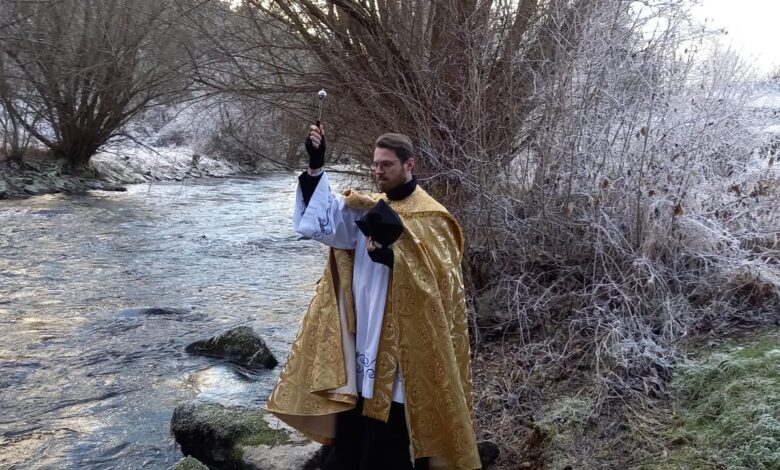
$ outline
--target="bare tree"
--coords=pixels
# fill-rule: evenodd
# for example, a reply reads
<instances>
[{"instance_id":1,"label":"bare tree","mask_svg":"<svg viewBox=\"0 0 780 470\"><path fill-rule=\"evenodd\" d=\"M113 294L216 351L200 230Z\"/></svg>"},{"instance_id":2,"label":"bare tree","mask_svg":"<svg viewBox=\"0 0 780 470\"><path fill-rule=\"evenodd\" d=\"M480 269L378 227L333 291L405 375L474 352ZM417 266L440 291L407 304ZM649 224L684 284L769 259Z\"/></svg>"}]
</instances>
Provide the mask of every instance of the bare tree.
<instances>
[{"instance_id":1,"label":"bare tree","mask_svg":"<svg viewBox=\"0 0 780 470\"><path fill-rule=\"evenodd\" d=\"M183 13L194 38L187 51L192 67L192 77L197 89L195 93L220 121L221 132L217 135L216 150L288 168L295 165L302 142L305 120L312 117L311 91L314 86L305 78L317 65L308 52L302 49L279 22L250 6L232 4L220 1L204 1L196 8Z\"/></svg>"},{"instance_id":2,"label":"bare tree","mask_svg":"<svg viewBox=\"0 0 780 470\"><path fill-rule=\"evenodd\" d=\"M576 44L580 34L575 15L586 15L596 2L592 0L538 2L480 1L382 1L369 3L349 0L319 2L283 0L264 2L250 0L245 3L258 12L255 31L259 42L273 47L274 37L281 29L294 37L269 57L269 66L283 74L286 83L307 86L314 90L320 83L333 90L334 100L342 104L333 118L352 142L365 147L378 132L390 129L416 136L422 148L437 155L444 166L435 169L425 157L421 162L428 171L457 185L458 173L468 170L468 161L506 153L511 149L521 117L528 112L535 79L549 63L557 49L550 46L557 41L572 45ZM302 60L289 53L292 48L309 61Z\"/></svg>"},{"instance_id":3,"label":"bare tree","mask_svg":"<svg viewBox=\"0 0 780 470\"><path fill-rule=\"evenodd\" d=\"M324 85L332 98L327 103L328 129L343 152L365 160L374 136L389 129L415 136L420 148L419 171L436 194L447 197L451 209L459 213L468 199L482 196L483 183L489 183L510 164L512 152L521 144L516 137L523 120L536 105L534 98L540 81L551 71L556 55L575 47L581 39L583 21L601 0L509 1L382 1L378 2L281 0L268 2L249 0L230 10L232 29L227 29L210 15L197 19L198 34L210 44L195 58L195 79L206 87L256 102L258 108L279 120L312 119L314 92ZM304 126L287 140L297 146ZM479 229L467 223L467 233Z\"/></svg>"},{"instance_id":4,"label":"bare tree","mask_svg":"<svg viewBox=\"0 0 780 470\"><path fill-rule=\"evenodd\" d=\"M180 62L176 55L182 41L176 28L174 8L171 1L89 0L54 0L34 2L17 2L7 6L9 10L8 21L0 45L0 63L2 67L0 78L0 97L8 114L57 157L68 160L74 168L84 168L96 151L118 133L128 120L147 107L164 102L187 87L187 81L180 73ZM41 125L29 119L29 115L42 117ZM13 93L23 89L26 93Z\"/></svg>"},{"instance_id":5,"label":"bare tree","mask_svg":"<svg viewBox=\"0 0 780 470\"><path fill-rule=\"evenodd\" d=\"M0 134L2 134L0 148L0 153L8 160L17 164L22 162L22 158L29 147L32 139L32 135L27 130L20 120L13 114L7 111L2 101L0 101ZM23 121L29 123L33 126L37 125L40 117L31 113L25 106L23 100L16 103L17 112L21 114ZM14 96L17 94L5 92L9 95Z\"/></svg>"}]
</instances>

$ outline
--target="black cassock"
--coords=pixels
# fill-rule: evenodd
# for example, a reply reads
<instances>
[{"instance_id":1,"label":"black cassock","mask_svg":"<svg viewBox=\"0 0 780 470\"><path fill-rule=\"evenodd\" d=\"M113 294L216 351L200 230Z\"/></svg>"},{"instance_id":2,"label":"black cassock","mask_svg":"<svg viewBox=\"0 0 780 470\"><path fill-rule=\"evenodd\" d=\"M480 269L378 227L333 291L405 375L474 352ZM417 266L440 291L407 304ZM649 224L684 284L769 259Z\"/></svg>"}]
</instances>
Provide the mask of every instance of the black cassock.
<instances>
[{"instance_id":1,"label":"black cassock","mask_svg":"<svg viewBox=\"0 0 780 470\"><path fill-rule=\"evenodd\" d=\"M413 467L410 457L410 445L404 412L404 404L392 402L388 423L366 417L361 414L363 400L360 398L355 409L340 413L337 419L337 427L335 443L324 447L319 468L326 470L425 470L429 468L427 458L417 459Z\"/></svg>"}]
</instances>

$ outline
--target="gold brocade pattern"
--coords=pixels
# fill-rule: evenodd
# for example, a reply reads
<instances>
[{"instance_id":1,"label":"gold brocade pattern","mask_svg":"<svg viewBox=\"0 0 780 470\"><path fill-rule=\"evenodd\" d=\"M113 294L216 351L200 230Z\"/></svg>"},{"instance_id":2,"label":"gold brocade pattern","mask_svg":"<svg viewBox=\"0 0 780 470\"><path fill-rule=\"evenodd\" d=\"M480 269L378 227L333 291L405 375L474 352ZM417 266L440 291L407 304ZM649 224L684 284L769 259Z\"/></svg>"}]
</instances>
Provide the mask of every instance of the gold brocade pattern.
<instances>
[{"instance_id":1,"label":"gold brocade pattern","mask_svg":"<svg viewBox=\"0 0 780 470\"><path fill-rule=\"evenodd\" d=\"M340 386L346 384L346 376L341 339L339 312L335 295L323 295L318 297L322 303L316 310L317 314L316 346L307 345L308 348L316 348L311 368L307 370L307 382L313 392L323 392L333 388L334 383ZM338 276L323 276L321 283L324 290L336 292L335 286L338 282ZM329 259L332 272L337 273L335 255L331 254Z\"/></svg>"},{"instance_id":2,"label":"gold brocade pattern","mask_svg":"<svg viewBox=\"0 0 780 470\"><path fill-rule=\"evenodd\" d=\"M352 287L352 273L354 266L354 250L332 250L339 275L335 277L336 281L335 285L336 291L342 293L348 325L348 331L353 334L356 332L354 299Z\"/></svg>"},{"instance_id":3,"label":"gold brocade pattern","mask_svg":"<svg viewBox=\"0 0 780 470\"><path fill-rule=\"evenodd\" d=\"M394 246L395 261L389 284L376 367L373 398L364 401L363 415L387 421L397 369L401 371L414 458L430 456L447 463L444 468L466 470L480 467L473 425L473 388L471 377L465 297L460 266L463 254L463 241L461 229L444 207L418 187L407 199L387 202L403 219L405 230ZM332 250L329 262L277 384L268 401L268 409L290 424L323 443L331 440L299 422L298 417L321 419L354 406L339 400L327 391L343 385L344 358L341 343L337 293L340 288L351 297L351 275L355 253ZM348 207L368 209L383 195L374 197L347 191L345 198ZM354 306L346 316L354 318ZM330 354L332 358L316 357ZM335 322L335 326L322 324Z\"/></svg>"},{"instance_id":4,"label":"gold brocade pattern","mask_svg":"<svg viewBox=\"0 0 780 470\"><path fill-rule=\"evenodd\" d=\"M478 468L480 464L477 452L472 418L473 388L471 378L466 310L460 266L462 251L453 243L444 241L423 243L414 236L399 241L395 249L393 310L400 330L400 359L412 432L412 442L416 457L427 456L444 456L452 468ZM444 227L449 221L446 217L404 219L410 234L419 233L429 241L453 231Z\"/></svg>"},{"instance_id":5,"label":"gold brocade pattern","mask_svg":"<svg viewBox=\"0 0 780 470\"><path fill-rule=\"evenodd\" d=\"M324 274L317 286L315 295L308 309L275 388L269 397L266 408L314 440L324 444L330 443L335 435L335 413L353 408L357 400L355 396L332 392L346 383L345 366L336 285L344 286L351 283L352 272L333 269L338 265L337 256L332 249ZM350 257L341 254L342 264Z\"/></svg>"}]
</instances>

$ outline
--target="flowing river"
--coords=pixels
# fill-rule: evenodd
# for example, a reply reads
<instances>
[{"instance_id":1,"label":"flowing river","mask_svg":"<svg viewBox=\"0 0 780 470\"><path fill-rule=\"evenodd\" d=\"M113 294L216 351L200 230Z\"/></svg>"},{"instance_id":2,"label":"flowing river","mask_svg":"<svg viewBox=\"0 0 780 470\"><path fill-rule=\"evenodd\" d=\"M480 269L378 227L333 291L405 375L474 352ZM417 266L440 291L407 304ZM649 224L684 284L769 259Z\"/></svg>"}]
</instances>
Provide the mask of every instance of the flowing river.
<instances>
[{"instance_id":1,"label":"flowing river","mask_svg":"<svg viewBox=\"0 0 780 470\"><path fill-rule=\"evenodd\" d=\"M95 192L84 195L47 195L19 201L0 201L0 468L29 469L165 468L182 457L169 432L169 421L176 403L200 397L228 404L261 406L274 384L279 371L246 372L212 359L190 356L184 352L185 345L239 325L249 325L264 338L277 358L283 362L324 265L326 249L311 241L301 241L290 224L296 180L294 174L278 173L256 178L201 179L187 182L129 186L126 193ZM147 307L167 307L181 310L160 316L141 313Z\"/></svg>"}]
</instances>

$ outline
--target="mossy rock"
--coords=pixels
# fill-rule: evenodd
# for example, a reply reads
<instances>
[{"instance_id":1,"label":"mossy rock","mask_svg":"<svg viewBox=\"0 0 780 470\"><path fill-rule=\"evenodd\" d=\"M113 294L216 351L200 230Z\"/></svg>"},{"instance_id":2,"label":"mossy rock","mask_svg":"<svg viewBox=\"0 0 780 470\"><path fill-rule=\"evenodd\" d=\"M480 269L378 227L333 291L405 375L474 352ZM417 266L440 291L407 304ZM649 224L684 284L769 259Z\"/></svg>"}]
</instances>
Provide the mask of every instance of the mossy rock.
<instances>
[{"instance_id":1,"label":"mossy rock","mask_svg":"<svg viewBox=\"0 0 780 470\"><path fill-rule=\"evenodd\" d=\"M265 411L240 407L227 407L214 403L194 401L177 406L171 419L171 431L184 454L194 457L203 462L220 468L235 469L243 468L241 446L275 445L288 443L290 439L289 433L283 429L271 429L265 418Z\"/></svg>"},{"instance_id":2,"label":"mossy rock","mask_svg":"<svg viewBox=\"0 0 780 470\"><path fill-rule=\"evenodd\" d=\"M227 331L211 339L198 341L187 346L186 351L191 354L228 359L232 362L247 367L264 367L270 369L274 368L279 363L268 348L265 342L249 326L241 326Z\"/></svg>"},{"instance_id":3,"label":"mossy rock","mask_svg":"<svg viewBox=\"0 0 780 470\"><path fill-rule=\"evenodd\" d=\"M208 466L205 465L196 459L190 456L187 456L178 461L178 462L169 468L168 470L209 470Z\"/></svg>"}]
</instances>

